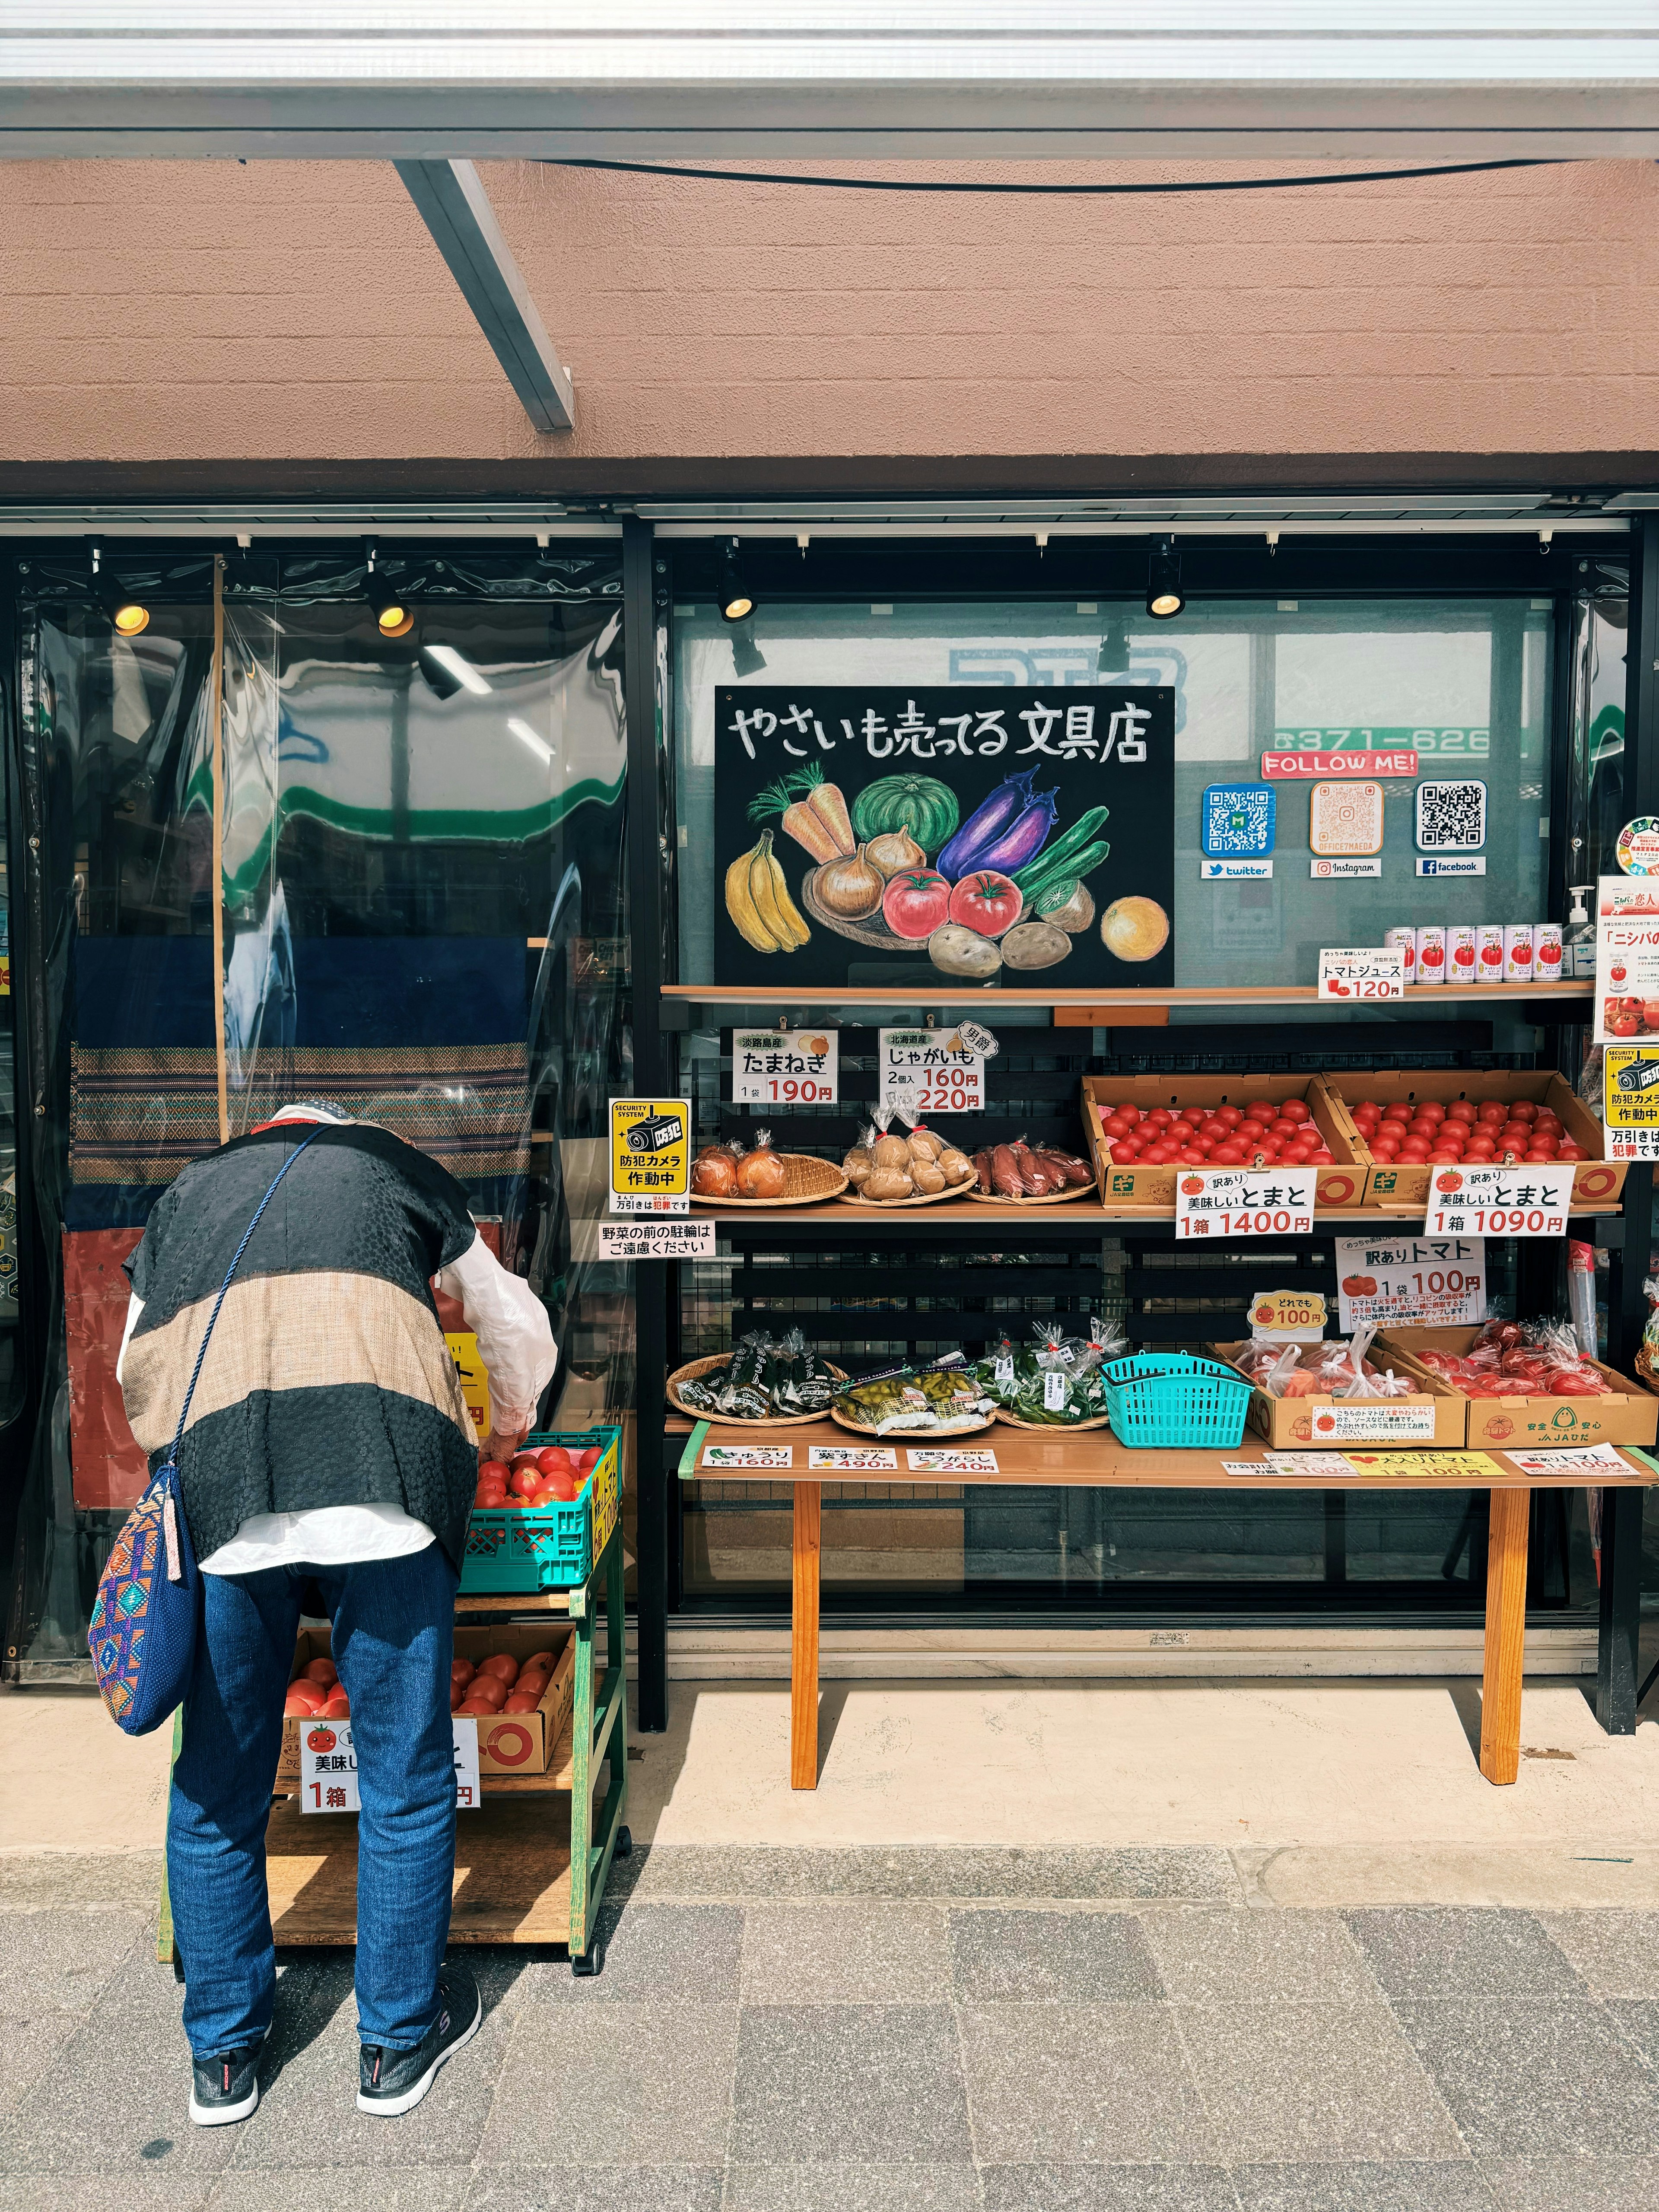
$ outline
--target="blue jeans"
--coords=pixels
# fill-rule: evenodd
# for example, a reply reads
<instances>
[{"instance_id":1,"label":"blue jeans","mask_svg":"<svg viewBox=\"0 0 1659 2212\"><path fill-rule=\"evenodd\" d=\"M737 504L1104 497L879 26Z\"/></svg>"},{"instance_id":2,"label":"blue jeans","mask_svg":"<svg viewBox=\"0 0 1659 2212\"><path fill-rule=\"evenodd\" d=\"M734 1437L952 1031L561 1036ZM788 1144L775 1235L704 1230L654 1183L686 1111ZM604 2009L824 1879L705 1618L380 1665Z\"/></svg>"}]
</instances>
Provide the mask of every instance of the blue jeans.
<instances>
[{"instance_id":1,"label":"blue jeans","mask_svg":"<svg viewBox=\"0 0 1659 2212\"><path fill-rule=\"evenodd\" d=\"M437 1976L448 1936L454 1860L455 1795L449 1692L456 1574L437 1543L404 1558L331 1567L284 1566L239 1576L204 1575L204 1622L173 1776L167 1831L167 1875L175 1938L186 1983L183 2021L193 2055L201 2058L257 2043L271 2026L276 1963L267 1895L264 1836L281 1742L283 1705L306 1583L314 1577L332 1620L332 1656L351 1702L361 1798L356 1981L361 2041L397 2050L416 2046L438 2015Z\"/></svg>"}]
</instances>

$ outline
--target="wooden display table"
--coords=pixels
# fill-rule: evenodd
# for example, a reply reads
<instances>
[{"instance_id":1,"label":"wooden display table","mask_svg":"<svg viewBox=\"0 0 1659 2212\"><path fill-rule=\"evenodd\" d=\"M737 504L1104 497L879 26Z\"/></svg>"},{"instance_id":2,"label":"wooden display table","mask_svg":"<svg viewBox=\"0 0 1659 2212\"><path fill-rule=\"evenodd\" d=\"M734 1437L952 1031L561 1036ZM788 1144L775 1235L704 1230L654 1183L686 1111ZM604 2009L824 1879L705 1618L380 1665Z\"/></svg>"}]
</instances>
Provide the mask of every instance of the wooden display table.
<instances>
[{"instance_id":1,"label":"wooden display table","mask_svg":"<svg viewBox=\"0 0 1659 2212\"><path fill-rule=\"evenodd\" d=\"M571 1712L545 1773L481 1777L479 1808L458 1815L454 1885L449 1939L453 1943L567 1944L574 1973L596 1973L603 1962L593 1936L611 1857L629 1856L633 1844L623 1819L627 1794L624 1565L620 1521L583 1585L559 1592L457 1595L457 1622L568 1616L577 1642ZM267 1879L274 1942L284 1948L356 1942L358 1822L352 1814L302 1815L295 1796L274 1798L266 1835ZM157 1957L177 1964L164 1869ZM596 1680L595 1630L600 1608L605 1615L605 1658ZM605 1797L596 1814L593 1788L608 1759L610 1772Z\"/></svg>"},{"instance_id":2,"label":"wooden display table","mask_svg":"<svg viewBox=\"0 0 1659 2212\"><path fill-rule=\"evenodd\" d=\"M828 1419L796 1427L670 1422L670 1433L688 1437L679 1462L680 1479L792 1485L793 1492L791 1639L791 1785L799 1790L817 1788L822 1485L927 1484L939 1481L999 1486L1332 1491L1489 1488L1491 1516L1486 1601L1480 1771L1494 1784L1513 1784L1518 1776L1529 1514L1532 1490L1583 1488L1585 1474L1534 1475L1521 1472L1499 1451L1484 1454L1498 1477L1484 1484L1455 1470L1383 1479L1321 1467L1285 1474L1267 1467L1267 1449L1255 1437L1228 1451L1131 1449L1104 1431L1036 1432L1001 1425L958 1439L892 1436L870 1441L894 1447L897 1468L863 1473L837 1468L805 1476L811 1445L844 1446L858 1439ZM1639 1570L1641 1492L1659 1482L1659 1462L1627 1449L1620 1474L1597 1467L1595 1484L1605 1491L1601 1578L1602 1686L1615 1663L1620 1680L1635 1668L1635 1625L1627 1600ZM997 1472L908 1472L905 1448L931 1443L994 1450ZM782 1467L702 1468L702 1452L708 1443L791 1448L793 1462ZM1259 1476L1224 1473L1222 1461L1260 1467ZM1400 1453L1426 1464L1448 1455ZM1609 1725L1605 1698L1598 1699L1598 1717Z\"/></svg>"}]
</instances>

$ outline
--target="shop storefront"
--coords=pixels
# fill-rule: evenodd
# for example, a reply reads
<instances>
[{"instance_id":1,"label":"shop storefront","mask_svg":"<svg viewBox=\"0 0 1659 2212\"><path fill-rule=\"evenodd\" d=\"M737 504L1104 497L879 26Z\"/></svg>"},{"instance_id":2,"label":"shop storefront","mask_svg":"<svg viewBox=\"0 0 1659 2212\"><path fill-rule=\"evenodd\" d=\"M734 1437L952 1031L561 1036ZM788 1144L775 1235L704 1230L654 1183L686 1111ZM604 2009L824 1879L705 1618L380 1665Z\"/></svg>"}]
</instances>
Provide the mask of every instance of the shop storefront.
<instances>
[{"instance_id":1,"label":"shop storefront","mask_svg":"<svg viewBox=\"0 0 1659 2212\"><path fill-rule=\"evenodd\" d=\"M1493 1090L1505 1076L1581 1078L1589 1038L1590 978L1434 990L1365 1008L1315 1000L1322 948L1382 946L1391 930L1555 923L1568 931L1651 775L1626 745L1626 654L1642 542L1622 515L1389 532L1353 526L1181 526L1178 614L1148 612L1151 534L1123 520L977 531L969 517L822 528L819 509L743 522L640 502L637 516L495 532L307 538L271 520L216 539L106 538L11 542L7 726L15 1206L1 1376L16 1532L4 1664L13 1680L79 1680L93 1582L140 1475L112 1381L126 1288L118 1265L178 1168L297 1091L335 1096L435 1152L545 1301L565 1355L548 1419L562 1430L620 1413L642 1723L656 1727L693 1650L764 1672L790 1597L792 1497L681 1466L690 1423L668 1400L666 1377L764 1331L854 1374L1113 1324L1136 1350L1194 1349L1246 1336L1254 1294L1285 1288L1337 1301L1354 1244L1421 1227L1355 1186L1302 1227L1182 1246L1170 1198L1115 1196L1105 1173L1059 1205L700 1206L713 1253L636 1265L603 1256L608 1099L688 1098L696 1148L769 1129L778 1149L838 1167L878 1103L880 1030L980 1024L993 1036L978 1085L922 1117L967 1154L1024 1137L1102 1169L1085 1099L1329 1091L1355 1107L1382 1083ZM1477 1486L1365 1492L1160 1487L1154 1473L1133 1486L868 1484L823 1499L824 1610L852 1649L955 1648L1132 1635L1146 1658L1200 1632L1354 1631L1397 1669L1482 1622L1487 1495ZM1536 1492L1528 1548L1528 1616L1573 1671L1596 1643L1599 1522L1583 1488ZM1629 1374L1644 1318L1649 1176L1633 1165L1617 1203L1579 1209L1570 1232L1595 1252L1602 1359ZM1485 1311L1528 1321L1568 1311L1563 1239L1491 1237L1478 1261ZM834 1033L836 1097L736 1095L735 1032ZM787 908L733 902L728 872L753 854L777 860ZM983 929L949 906L964 876L1015 903ZM884 886L908 870L916 905L893 925ZM1000 792L1008 816L967 836Z\"/></svg>"}]
</instances>

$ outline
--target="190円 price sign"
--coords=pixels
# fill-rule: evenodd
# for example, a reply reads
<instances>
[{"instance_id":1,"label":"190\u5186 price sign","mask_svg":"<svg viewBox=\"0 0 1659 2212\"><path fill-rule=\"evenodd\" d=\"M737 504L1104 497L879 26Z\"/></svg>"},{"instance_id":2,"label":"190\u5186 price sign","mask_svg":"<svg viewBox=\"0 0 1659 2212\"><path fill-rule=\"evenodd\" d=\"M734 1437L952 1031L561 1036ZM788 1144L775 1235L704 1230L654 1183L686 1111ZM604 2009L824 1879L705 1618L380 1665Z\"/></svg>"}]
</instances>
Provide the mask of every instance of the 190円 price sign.
<instances>
[{"instance_id":1,"label":"190\u5186 price sign","mask_svg":"<svg viewBox=\"0 0 1659 2212\"><path fill-rule=\"evenodd\" d=\"M732 1039L732 1103L768 1106L813 1104L830 1105L838 1103L838 1034L836 1030L733 1030Z\"/></svg>"},{"instance_id":2,"label":"190\u5186 price sign","mask_svg":"<svg viewBox=\"0 0 1659 2212\"><path fill-rule=\"evenodd\" d=\"M1176 1233L1178 1242L1201 1238L1208 1243L1239 1237L1305 1234L1311 1231L1318 1170L1310 1165L1261 1170L1238 1169L1180 1171L1176 1182Z\"/></svg>"},{"instance_id":3,"label":"190\u5186 price sign","mask_svg":"<svg viewBox=\"0 0 1659 2212\"><path fill-rule=\"evenodd\" d=\"M1572 1163L1556 1165L1432 1167L1423 1232L1427 1237L1462 1236L1563 1237L1565 1233L1574 1176Z\"/></svg>"},{"instance_id":4,"label":"190\u5186 price sign","mask_svg":"<svg viewBox=\"0 0 1659 2212\"><path fill-rule=\"evenodd\" d=\"M952 1029L915 1030L884 1029L879 1031L879 1084L878 1103L917 1121L930 1115L984 1111L985 1106L985 1057Z\"/></svg>"}]
</instances>

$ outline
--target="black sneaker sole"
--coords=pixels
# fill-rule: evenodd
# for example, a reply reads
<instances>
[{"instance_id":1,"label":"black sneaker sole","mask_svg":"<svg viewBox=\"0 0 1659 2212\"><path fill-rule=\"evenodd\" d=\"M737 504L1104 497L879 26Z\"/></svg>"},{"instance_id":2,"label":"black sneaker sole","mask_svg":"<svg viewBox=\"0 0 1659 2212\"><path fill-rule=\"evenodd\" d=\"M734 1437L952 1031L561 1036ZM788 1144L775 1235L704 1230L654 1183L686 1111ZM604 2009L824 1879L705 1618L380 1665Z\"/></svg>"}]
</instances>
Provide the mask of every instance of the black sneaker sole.
<instances>
[{"instance_id":1,"label":"black sneaker sole","mask_svg":"<svg viewBox=\"0 0 1659 2212\"><path fill-rule=\"evenodd\" d=\"M481 2026L483 2015L482 1997L480 1994L473 2019L462 2033L439 2051L426 2071L411 2087L393 2096L370 2095L359 2089L356 2100L359 2111L383 2117L399 2117L416 2107L428 2093L442 2065L472 2039Z\"/></svg>"},{"instance_id":2,"label":"black sneaker sole","mask_svg":"<svg viewBox=\"0 0 1659 2212\"><path fill-rule=\"evenodd\" d=\"M210 2127L239 2122L252 2115L259 2102L259 2089L257 2078L248 2095L237 2103L204 2106L198 2103L192 2090L189 2108L190 2119L198 2126Z\"/></svg>"}]
</instances>

